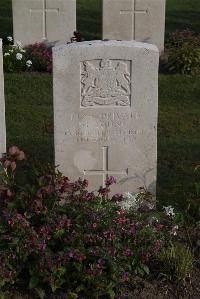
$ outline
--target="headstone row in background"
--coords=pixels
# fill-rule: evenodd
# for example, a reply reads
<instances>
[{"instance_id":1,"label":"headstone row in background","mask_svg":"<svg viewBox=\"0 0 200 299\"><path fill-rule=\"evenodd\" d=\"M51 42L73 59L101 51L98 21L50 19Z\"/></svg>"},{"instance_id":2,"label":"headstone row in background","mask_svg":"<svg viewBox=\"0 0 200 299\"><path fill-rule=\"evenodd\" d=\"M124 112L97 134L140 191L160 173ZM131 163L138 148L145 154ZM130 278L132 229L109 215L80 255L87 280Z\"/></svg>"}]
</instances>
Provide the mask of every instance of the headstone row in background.
<instances>
[{"instance_id":1,"label":"headstone row in background","mask_svg":"<svg viewBox=\"0 0 200 299\"><path fill-rule=\"evenodd\" d=\"M165 21L165 10L166 0L103 0L103 39L128 40L133 40L155 44L159 49L161 53L164 49Z\"/></svg>"},{"instance_id":2,"label":"headstone row in background","mask_svg":"<svg viewBox=\"0 0 200 299\"><path fill-rule=\"evenodd\" d=\"M23 45L27 45L32 43L46 41L50 42L63 41L69 41L73 33L76 29L76 0L12 0L13 16L13 32L15 41L17 40L21 41Z\"/></svg>"},{"instance_id":3,"label":"headstone row in background","mask_svg":"<svg viewBox=\"0 0 200 299\"><path fill-rule=\"evenodd\" d=\"M134 40L156 44L161 53L164 49L165 17L165 0L103 0L103 39L118 40ZM25 45L30 43L46 41L50 42L63 41L69 41L73 33L76 29L76 0L12 0L13 4L13 23L14 39L19 40Z\"/></svg>"},{"instance_id":4,"label":"headstone row in background","mask_svg":"<svg viewBox=\"0 0 200 299\"><path fill-rule=\"evenodd\" d=\"M4 83L3 68L3 64L2 47L2 41L0 38L0 156L4 153L6 152L6 135L5 118L5 108L4 91Z\"/></svg>"}]
</instances>

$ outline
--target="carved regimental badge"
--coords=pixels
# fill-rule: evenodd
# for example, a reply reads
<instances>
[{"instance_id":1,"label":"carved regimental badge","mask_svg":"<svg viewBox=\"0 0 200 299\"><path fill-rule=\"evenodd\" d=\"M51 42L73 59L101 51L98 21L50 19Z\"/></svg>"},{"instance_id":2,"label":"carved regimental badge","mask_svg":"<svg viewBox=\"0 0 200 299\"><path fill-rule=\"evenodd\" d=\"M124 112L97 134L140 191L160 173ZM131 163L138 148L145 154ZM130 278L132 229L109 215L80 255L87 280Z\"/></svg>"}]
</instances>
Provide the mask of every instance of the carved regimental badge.
<instances>
[{"instance_id":1,"label":"carved regimental badge","mask_svg":"<svg viewBox=\"0 0 200 299\"><path fill-rule=\"evenodd\" d=\"M100 106L130 106L131 90L131 62L126 60L117 60L103 59L101 60L97 60L87 61L81 62L81 107Z\"/></svg>"}]
</instances>

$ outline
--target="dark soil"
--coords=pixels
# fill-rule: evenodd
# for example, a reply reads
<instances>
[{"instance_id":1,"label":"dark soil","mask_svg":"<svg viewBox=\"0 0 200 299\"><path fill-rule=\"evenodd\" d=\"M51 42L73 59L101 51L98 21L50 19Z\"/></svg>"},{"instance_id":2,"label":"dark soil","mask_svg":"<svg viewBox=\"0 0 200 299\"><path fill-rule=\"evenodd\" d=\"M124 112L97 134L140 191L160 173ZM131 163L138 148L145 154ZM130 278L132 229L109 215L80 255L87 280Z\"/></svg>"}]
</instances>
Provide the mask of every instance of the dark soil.
<instances>
[{"instance_id":1,"label":"dark soil","mask_svg":"<svg viewBox=\"0 0 200 299\"><path fill-rule=\"evenodd\" d=\"M185 286L181 285L180 286L172 283L167 282L164 280L158 280L146 281L144 280L138 281L138 286L131 290L130 288L125 288L120 291L123 294L117 298L120 299L130 299L134 298L141 299L178 299L200 299L200 268L195 268L192 276Z\"/></svg>"},{"instance_id":2,"label":"dark soil","mask_svg":"<svg viewBox=\"0 0 200 299\"><path fill-rule=\"evenodd\" d=\"M188 280L185 286L181 285L177 285L172 283L170 283L164 280L155 280L149 281L137 278L136 283L137 287L131 287L127 285L121 286L119 290L120 295L116 296L116 299L131 299L135 298L140 299L194 299L200 299L200 268L196 267L193 272L193 274L190 280ZM13 295L9 294L7 299L36 299L30 296L25 296ZM63 295L54 296L50 296L46 299L68 299L64 293ZM82 299L95 299L90 297L79 298ZM108 297L103 297L100 299L108 299Z\"/></svg>"}]
</instances>

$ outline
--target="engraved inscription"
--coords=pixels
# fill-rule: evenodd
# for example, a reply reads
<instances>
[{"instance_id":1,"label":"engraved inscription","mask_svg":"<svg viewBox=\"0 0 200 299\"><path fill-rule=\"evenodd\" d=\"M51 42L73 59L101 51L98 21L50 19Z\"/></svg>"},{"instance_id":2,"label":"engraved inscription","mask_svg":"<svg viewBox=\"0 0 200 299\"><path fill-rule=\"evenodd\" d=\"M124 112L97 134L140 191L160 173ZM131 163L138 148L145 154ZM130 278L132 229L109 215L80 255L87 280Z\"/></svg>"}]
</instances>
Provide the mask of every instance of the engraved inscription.
<instances>
[{"instance_id":1,"label":"engraved inscription","mask_svg":"<svg viewBox=\"0 0 200 299\"><path fill-rule=\"evenodd\" d=\"M117 60L103 59L101 60L97 60L87 61L81 62L81 107L102 106L130 106L131 94L131 62L126 60Z\"/></svg>"},{"instance_id":2,"label":"engraved inscription","mask_svg":"<svg viewBox=\"0 0 200 299\"><path fill-rule=\"evenodd\" d=\"M115 144L124 143L122 144L134 143L138 136L150 136L155 133L156 129L153 124L147 128L143 129L140 124L142 120L142 116L138 113L120 112L115 112L111 113L109 112L97 113L94 110L90 115L83 113L72 113L70 117L72 126L69 125L65 131L65 135L67 139L71 139L75 143L82 143L95 142L111 144Z\"/></svg>"},{"instance_id":3,"label":"engraved inscription","mask_svg":"<svg viewBox=\"0 0 200 299\"><path fill-rule=\"evenodd\" d=\"M83 140L92 141L96 141L102 137L104 128L100 120L97 118L88 115L88 116L83 117L79 124L79 130L81 137L82 135Z\"/></svg>"}]
</instances>

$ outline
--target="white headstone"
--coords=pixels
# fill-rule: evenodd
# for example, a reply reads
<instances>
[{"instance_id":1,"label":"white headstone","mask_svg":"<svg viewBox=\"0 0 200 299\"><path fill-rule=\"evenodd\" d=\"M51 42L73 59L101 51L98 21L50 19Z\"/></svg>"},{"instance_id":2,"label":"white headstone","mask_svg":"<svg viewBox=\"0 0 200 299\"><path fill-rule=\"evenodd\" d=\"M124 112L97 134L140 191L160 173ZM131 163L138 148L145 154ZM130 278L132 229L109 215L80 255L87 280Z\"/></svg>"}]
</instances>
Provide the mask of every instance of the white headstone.
<instances>
[{"instance_id":1,"label":"white headstone","mask_svg":"<svg viewBox=\"0 0 200 299\"><path fill-rule=\"evenodd\" d=\"M50 42L61 41L69 41L73 34L76 29L76 0L12 0L13 10L13 23L14 41L21 41L23 45L33 44L31 43L46 41Z\"/></svg>"},{"instance_id":2,"label":"white headstone","mask_svg":"<svg viewBox=\"0 0 200 299\"><path fill-rule=\"evenodd\" d=\"M2 47L2 41L0 38L0 156L4 153L6 152L6 135L5 118L5 108L4 91L4 83L3 68L3 64Z\"/></svg>"},{"instance_id":3,"label":"white headstone","mask_svg":"<svg viewBox=\"0 0 200 299\"><path fill-rule=\"evenodd\" d=\"M74 180L80 177L89 179L92 190L103 184L107 176L115 176L119 182L112 191L117 192L128 191L137 192L139 187L145 186L154 192L156 183L157 153L157 121L158 99L158 70L159 52L156 46L130 41L95 41L89 42L76 43L63 46L56 46L53 51L54 77L54 93L55 163L64 174Z\"/></svg>"},{"instance_id":4,"label":"white headstone","mask_svg":"<svg viewBox=\"0 0 200 299\"><path fill-rule=\"evenodd\" d=\"M103 0L103 39L129 40L133 40L155 44L159 49L161 53L164 49L165 21L165 4L166 0Z\"/></svg>"}]
</instances>

